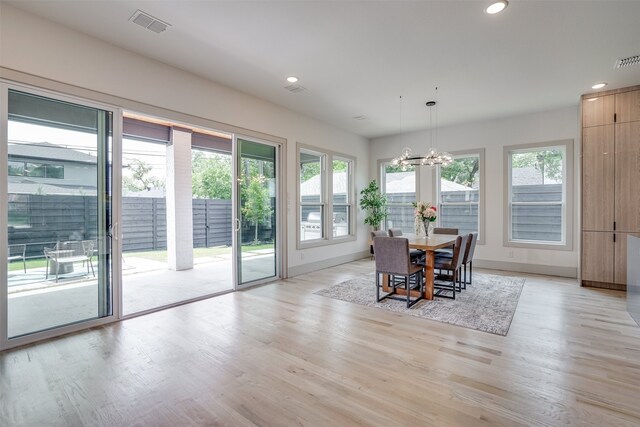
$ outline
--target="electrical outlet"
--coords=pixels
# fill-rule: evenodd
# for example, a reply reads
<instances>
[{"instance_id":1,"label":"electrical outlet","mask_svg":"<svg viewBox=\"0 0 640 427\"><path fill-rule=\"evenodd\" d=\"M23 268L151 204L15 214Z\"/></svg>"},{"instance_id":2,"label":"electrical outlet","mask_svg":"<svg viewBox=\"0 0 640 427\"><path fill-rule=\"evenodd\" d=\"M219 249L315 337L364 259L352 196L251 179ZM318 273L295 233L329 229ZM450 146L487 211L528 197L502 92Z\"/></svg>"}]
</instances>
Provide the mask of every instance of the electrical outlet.
<instances>
[{"instance_id":1,"label":"electrical outlet","mask_svg":"<svg viewBox=\"0 0 640 427\"><path fill-rule=\"evenodd\" d=\"M508 257L511 258L515 257L514 256L514 252L513 251L509 251L508 253Z\"/></svg>"},{"instance_id":2,"label":"electrical outlet","mask_svg":"<svg viewBox=\"0 0 640 427\"><path fill-rule=\"evenodd\" d=\"M304 253L301 252L300 255L300 260L304 260Z\"/></svg>"}]
</instances>

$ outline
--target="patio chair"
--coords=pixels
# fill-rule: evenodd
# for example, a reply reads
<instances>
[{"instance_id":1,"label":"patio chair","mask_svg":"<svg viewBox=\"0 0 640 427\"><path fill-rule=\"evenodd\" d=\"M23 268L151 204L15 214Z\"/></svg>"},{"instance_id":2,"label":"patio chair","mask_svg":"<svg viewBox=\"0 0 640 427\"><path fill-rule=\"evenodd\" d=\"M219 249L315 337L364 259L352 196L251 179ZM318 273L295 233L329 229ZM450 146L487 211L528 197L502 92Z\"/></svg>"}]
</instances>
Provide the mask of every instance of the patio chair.
<instances>
[{"instance_id":1,"label":"patio chair","mask_svg":"<svg viewBox=\"0 0 640 427\"><path fill-rule=\"evenodd\" d=\"M373 242L374 250L376 254L376 301L379 302L386 298L404 300L404 298L393 298L397 290L401 285L406 291L406 307L409 308L423 298L424 291L423 270L422 266L417 264L411 263L409 253L409 246L408 239L404 238L388 237L374 237ZM384 274L389 276L389 283L393 290L385 295L380 296L380 274ZM418 288L419 296L411 300L411 289ZM402 278L405 280L397 281L396 278Z\"/></svg>"},{"instance_id":2,"label":"patio chair","mask_svg":"<svg viewBox=\"0 0 640 427\"><path fill-rule=\"evenodd\" d=\"M23 264L24 273L26 274L26 244L15 244L8 246L8 262L16 261L18 260L22 260Z\"/></svg>"}]
</instances>

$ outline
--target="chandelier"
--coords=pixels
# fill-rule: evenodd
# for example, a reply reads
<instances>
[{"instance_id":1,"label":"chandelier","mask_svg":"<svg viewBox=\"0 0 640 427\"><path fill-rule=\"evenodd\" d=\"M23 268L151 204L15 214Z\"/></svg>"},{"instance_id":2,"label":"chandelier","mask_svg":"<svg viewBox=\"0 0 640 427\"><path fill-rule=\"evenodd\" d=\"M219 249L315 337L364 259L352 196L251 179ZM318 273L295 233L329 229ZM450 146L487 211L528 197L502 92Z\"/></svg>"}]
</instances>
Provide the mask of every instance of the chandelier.
<instances>
[{"instance_id":1,"label":"chandelier","mask_svg":"<svg viewBox=\"0 0 640 427\"><path fill-rule=\"evenodd\" d=\"M452 156L447 152L439 152L437 149L437 140L435 145L434 143L433 130L433 108L438 103L435 101L428 101L425 105L429 107L430 125L430 136L431 148L423 155L414 155L411 149L407 147L403 148L400 156L393 159L392 158L391 165L405 167L411 165L423 165L432 167L437 165L446 166L452 162ZM437 134L437 116L436 118L436 136Z\"/></svg>"}]
</instances>

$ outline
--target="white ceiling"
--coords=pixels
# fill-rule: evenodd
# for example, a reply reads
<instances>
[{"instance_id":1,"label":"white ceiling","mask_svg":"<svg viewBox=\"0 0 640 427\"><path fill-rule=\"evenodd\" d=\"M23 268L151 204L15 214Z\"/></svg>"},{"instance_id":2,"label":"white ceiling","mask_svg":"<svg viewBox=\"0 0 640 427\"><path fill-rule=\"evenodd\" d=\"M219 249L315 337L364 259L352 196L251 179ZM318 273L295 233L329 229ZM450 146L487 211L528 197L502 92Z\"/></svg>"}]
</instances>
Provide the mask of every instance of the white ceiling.
<instances>
[{"instance_id":1,"label":"white ceiling","mask_svg":"<svg viewBox=\"0 0 640 427\"><path fill-rule=\"evenodd\" d=\"M556 1L512 0L506 11L492 17L482 12L488 1L189 1L120 0L116 1L42 1L20 0L7 3L114 44L161 61L367 137L374 137L427 128L429 124L426 101L434 97L434 86L439 86L438 126L443 126L576 105L581 94L591 91L591 85L602 80L609 83L607 89L640 84L640 65L622 69L613 69L616 59L640 54L640 1ZM165 33L156 34L127 21L138 8L172 25ZM295 94L284 89L286 75L297 75L306 91ZM363 114L367 120L352 119ZM399 96L403 97L401 115Z\"/></svg>"}]
</instances>

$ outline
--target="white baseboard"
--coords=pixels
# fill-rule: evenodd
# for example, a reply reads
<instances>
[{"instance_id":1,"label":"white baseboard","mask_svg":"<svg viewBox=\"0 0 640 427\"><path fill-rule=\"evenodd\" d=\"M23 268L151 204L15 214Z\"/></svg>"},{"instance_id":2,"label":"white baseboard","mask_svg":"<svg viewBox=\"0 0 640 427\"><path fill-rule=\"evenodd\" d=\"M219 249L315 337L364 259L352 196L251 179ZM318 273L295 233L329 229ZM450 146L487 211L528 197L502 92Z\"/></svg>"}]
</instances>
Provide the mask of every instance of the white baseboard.
<instances>
[{"instance_id":1,"label":"white baseboard","mask_svg":"<svg viewBox=\"0 0 640 427\"><path fill-rule=\"evenodd\" d=\"M546 275L571 278L578 278L578 267L571 267L555 266L535 264L487 260L473 259L473 267L510 271Z\"/></svg>"},{"instance_id":2,"label":"white baseboard","mask_svg":"<svg viewBox=\"0 0 640 427\"><path fill-rule=\"evenodd\" d=\"M316 262L299 265L297 266L289 267L288 272L288 277L292 277L300 275L346 263L362 259L370 256L369 250L355 253L332 258Z\"/></svg>"}]
</instances>

